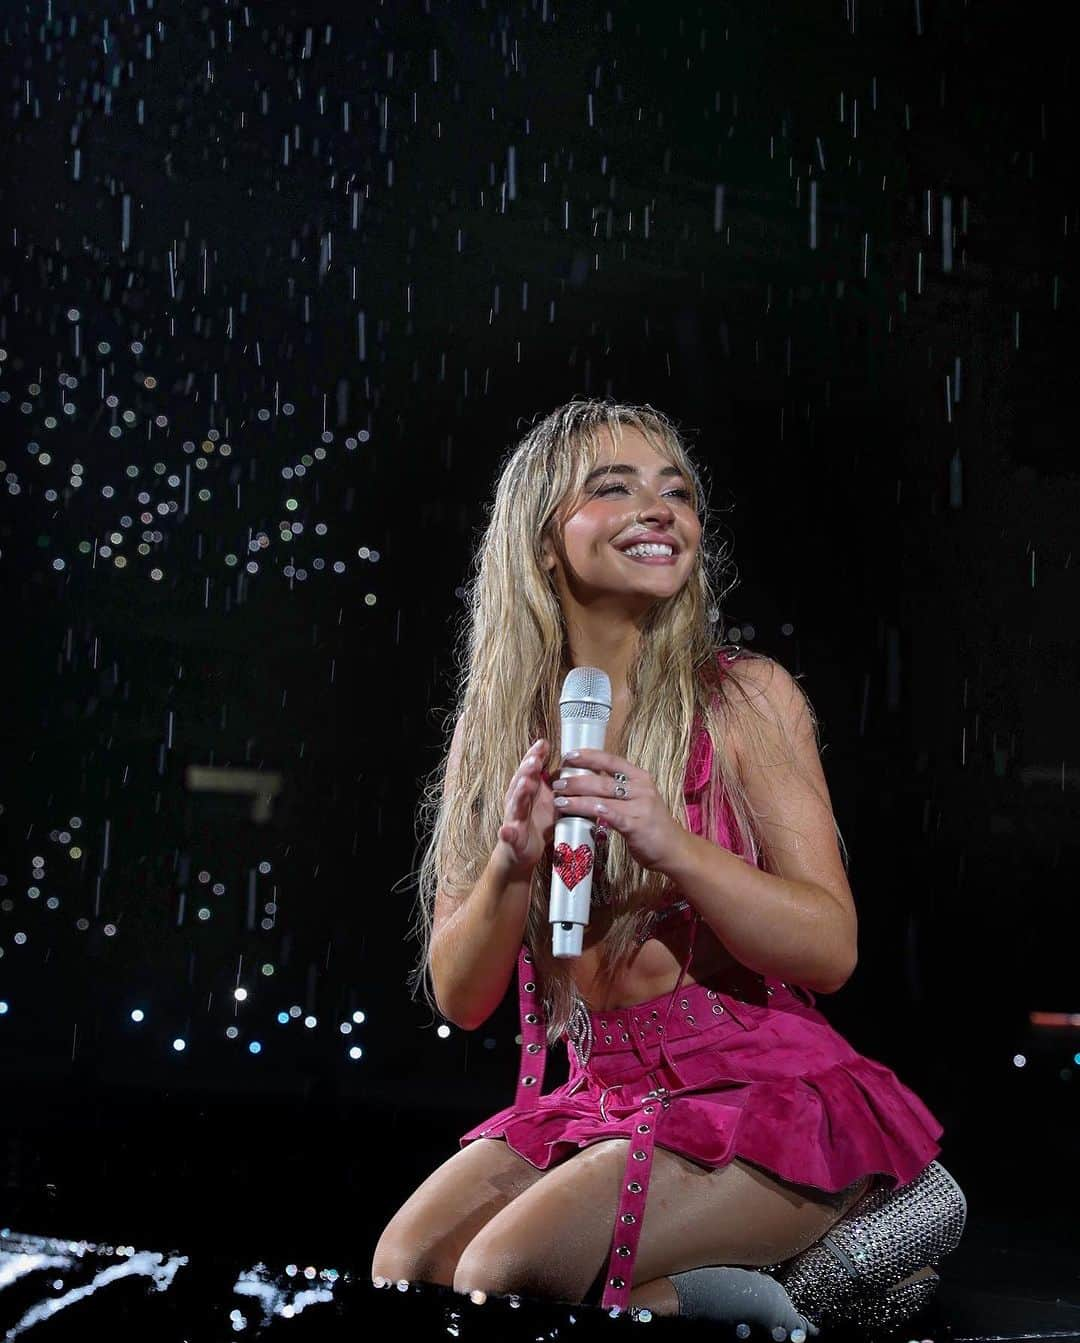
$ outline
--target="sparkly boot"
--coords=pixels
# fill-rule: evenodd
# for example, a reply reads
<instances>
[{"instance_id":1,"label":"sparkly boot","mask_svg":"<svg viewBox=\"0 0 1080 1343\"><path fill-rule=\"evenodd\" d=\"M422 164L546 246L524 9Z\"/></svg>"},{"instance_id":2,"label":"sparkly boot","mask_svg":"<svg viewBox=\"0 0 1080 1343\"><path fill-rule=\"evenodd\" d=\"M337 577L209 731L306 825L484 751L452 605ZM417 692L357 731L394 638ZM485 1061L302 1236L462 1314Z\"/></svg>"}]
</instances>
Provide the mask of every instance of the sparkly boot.
<instances>
[{"instance_id":1,"label":"sparkly boot","mask_svg":"<svg viewBox=\"0 0 1080 1343\"><path fill-rule=\"evenodd\" d=\"M966 1221L966 1200L958 1184L939 1162L933 1160L913 1182L893 1191L873 1186L823 1237L798 1256L768 1270L785 1288L795 1307L816 1326L847 1323L866 1328L885 1328L903 1323L931 1301L940 1279L932 1267L957 1247Z\"/></svg>"}]
</instances>

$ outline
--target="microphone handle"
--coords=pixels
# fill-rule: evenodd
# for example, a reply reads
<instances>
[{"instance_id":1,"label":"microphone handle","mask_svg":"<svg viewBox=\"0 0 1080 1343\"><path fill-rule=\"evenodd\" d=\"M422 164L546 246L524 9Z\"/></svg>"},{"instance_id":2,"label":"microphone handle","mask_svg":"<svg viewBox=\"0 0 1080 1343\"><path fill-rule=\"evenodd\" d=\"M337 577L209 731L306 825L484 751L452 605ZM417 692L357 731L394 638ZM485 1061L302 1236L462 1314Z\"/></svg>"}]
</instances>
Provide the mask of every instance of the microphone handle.
<instances>
[{"instance_id":1,"label":"microphone handle","mask_svg":"<svg viewBox=\"0 0 1080 1343\"><path fill-rule=\"evenodd\" d=\"M593 866L595 858L595 825L587 817L565 816L556 821L554 836L554 853L563 859L567 882L553 863L549 904L549 920L552 931L552 953L555 958L567 958L582 955L583 929L589 924ZM564 760L568 751L576 749L603 750L607 724L595 719L563 718L560 746ZM566 767L560 771L560 776L571 777L591 772L582 768Z\"/></svg>"}]
</instances>

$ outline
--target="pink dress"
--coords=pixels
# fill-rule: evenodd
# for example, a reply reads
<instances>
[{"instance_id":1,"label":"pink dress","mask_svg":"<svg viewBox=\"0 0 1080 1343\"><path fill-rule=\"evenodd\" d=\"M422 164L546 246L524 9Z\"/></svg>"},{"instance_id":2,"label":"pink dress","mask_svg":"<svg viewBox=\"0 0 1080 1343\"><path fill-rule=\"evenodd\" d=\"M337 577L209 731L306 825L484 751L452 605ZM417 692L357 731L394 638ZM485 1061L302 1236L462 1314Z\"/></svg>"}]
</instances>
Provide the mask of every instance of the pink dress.
<instances>
[{"instance_id":1,"label":"pink dress","mask_svg":"<svg viewBox=\"0 0 1080 1343\"><path fill-rule=\"evenodd\" d=\"M835 1193L873 1172L894 1188L910 1183L939 1153L943 1127L919 1098L884 1065L855 1051L815 1007L815 996L805 989L740 968L722 988L680 987L690 965L701 915L675 893L659 916L692 922L689 950L674 991L639 1004L599 1013L582 1004L564 1034L570 1066L567 1083L542 1095L547 1048L542 1000L529 949L523 945L517 962L522 1049L514 1103L460 1136L460 1149L478 1138L500 1138L538 1169L548 1169L593 1143L624 1137L629 1143L601 1301L603 1308L628 1307L655 1143L712 1170L740 1157L788 1181ZM684 786L690 828L701 835L701 796L711 766L711 741L702 731L695 738ZM747 855L731 837L736 827L725 804L721 835L728 850Z\"/></svg>"}]
</instances>

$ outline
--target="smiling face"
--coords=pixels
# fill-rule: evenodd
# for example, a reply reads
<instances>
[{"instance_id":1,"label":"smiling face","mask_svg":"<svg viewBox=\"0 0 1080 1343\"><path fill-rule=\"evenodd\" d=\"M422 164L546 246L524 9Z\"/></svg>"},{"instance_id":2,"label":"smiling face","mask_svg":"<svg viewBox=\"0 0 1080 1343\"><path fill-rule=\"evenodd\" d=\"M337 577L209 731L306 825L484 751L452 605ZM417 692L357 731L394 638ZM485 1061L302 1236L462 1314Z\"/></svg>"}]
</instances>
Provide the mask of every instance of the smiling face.
<instances>
[{"instance_id":1,"label":"smiling face","mask_svg":"<svg viewBox=\"0 0 1080 1343\"><path fill-rule=\"evenodd\" d=\"M565 612L569 614L572 607L607 608L635 618L658 600L676 595L693 570L702 530L694 504L692 482L660 455L635 426L623 424L619 443L607 438L595 469L586 482L580 498L570 502L562 534L566 566L549 540L544 540L544 566L553 574ZM625 553L625 547L650 532L670 541L675 553L667 560L633 558Z\"/></svg>"}]
</instances>

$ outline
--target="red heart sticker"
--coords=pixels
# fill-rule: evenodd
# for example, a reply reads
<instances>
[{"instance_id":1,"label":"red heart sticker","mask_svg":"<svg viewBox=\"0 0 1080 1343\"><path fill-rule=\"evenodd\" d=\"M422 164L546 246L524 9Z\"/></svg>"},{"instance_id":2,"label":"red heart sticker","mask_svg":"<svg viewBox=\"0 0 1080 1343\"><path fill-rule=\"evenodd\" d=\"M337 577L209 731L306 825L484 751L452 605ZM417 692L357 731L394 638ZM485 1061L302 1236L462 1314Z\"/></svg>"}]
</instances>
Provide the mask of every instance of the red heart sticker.
<instances>
[{"instance_id":1,"label":"red heart sticker","mask_svg":"<svg viewBox=\"0 0 1080 1343\"><path fill-rule=\"evenodd\" d=\"M593 852L587 844L582 844L573 850L564 842L556 846L553 853L553 865L567 889L571 890L593 869Z\"/></svg>"}]
</instances>

